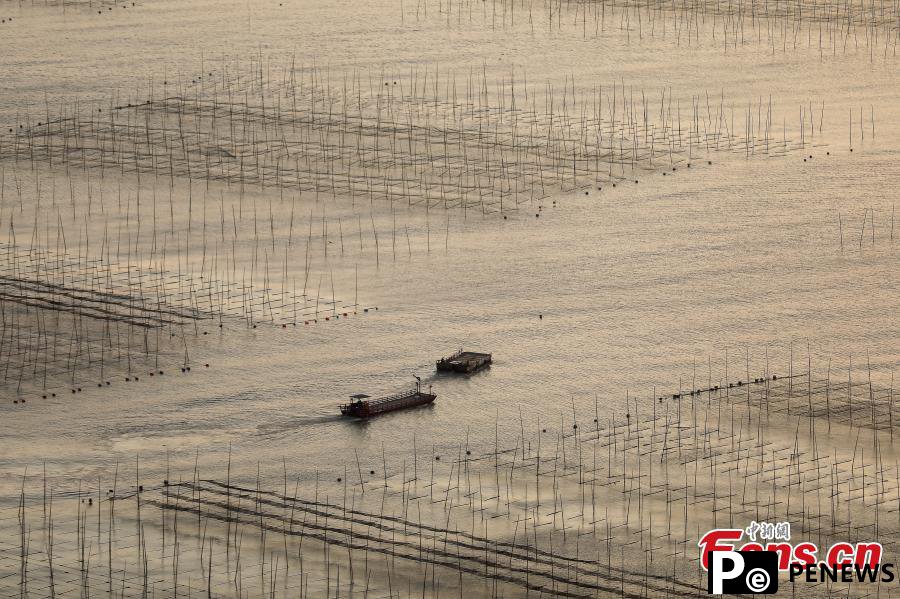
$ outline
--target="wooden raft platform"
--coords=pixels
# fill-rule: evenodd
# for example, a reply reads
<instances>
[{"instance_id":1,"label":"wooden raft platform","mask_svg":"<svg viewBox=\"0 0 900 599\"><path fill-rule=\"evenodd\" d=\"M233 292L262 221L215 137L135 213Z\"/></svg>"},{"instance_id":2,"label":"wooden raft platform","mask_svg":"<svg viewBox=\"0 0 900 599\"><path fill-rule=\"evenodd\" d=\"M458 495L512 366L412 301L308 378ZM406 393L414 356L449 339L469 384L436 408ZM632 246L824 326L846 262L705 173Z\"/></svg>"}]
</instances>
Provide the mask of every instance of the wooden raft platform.
<instances>
[{"instance_id":1,"label":"wooden raft platform","mask_svg":"<svg viewBox=\"0 0 900 599\"><path fill-rule=\"evenodd\" d=\"M446 358L439 359L436 363L436 370L442 372L450 372L467 374L475 372L491 365L492 361L492 355L488 353L484 353L464 351L460 350L451 356Z\"/></svg>"}]
</instances>

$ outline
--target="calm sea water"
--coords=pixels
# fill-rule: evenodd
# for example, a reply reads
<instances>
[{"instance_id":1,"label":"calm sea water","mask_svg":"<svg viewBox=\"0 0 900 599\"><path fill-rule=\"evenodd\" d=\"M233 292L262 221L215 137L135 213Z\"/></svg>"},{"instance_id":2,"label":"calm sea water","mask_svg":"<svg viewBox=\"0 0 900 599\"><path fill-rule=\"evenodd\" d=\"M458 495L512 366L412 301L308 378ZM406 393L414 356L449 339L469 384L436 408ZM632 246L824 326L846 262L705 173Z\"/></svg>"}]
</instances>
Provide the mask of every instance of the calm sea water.
<instances>
[{"instance_id":1,"label":"calm sea water","mask_svg":"<svg viewBox=\"0 0 900 599\"><path fill-rule=\"evenodd\" d=\"M423 213L404 207L410 237L394 255L359 264L360 303L380 308L349 319L294 329L232 327L212 332L193 350L196 367L190 376L157 379L107 392L22 405L0 404L0 483L8 500L26 466L36 471L43 461L62 487L109 476L115 462L132 464L138 454L146 477L162 476L167 467L187 473L198 459L203 469L221 471L231 450L236 477L255 477L258 462L266 476L279 479L283 460L305 479L319 471L331 477L355 462L354 447L368 464L384 451L395 465L417 447L448 449L463 443L493 445L495 433L512 439L520 428L562 427L592 419L596 404L605 417L627 411L626 397L649 410L651 396L714 381L734 380L788 370L792 350L797 371L805 369L808 343L815 371L823 376L829 359L837 370L870 362L877 380L890 384L900 331L896 241L892 217L900 177L896 58L852 48L828 56L808 44L774 50L763 39L732 48L702 32L689 46L667 34L616 30L585 38L572 25L554 33L518 25L493 29L485 18L448 25L434 11L416 21L393 2L146 2L124 7L46 6L12 2L0 4L0 16L14 18L0 28L0 125L12 128L26 111L39 115L45 103L140 93L166 79L187 81L227 57L272 57L274 61L380 74L428 66L465 76L471 71L561 86L572 78L580 91L617 82L654 95L667 88L688 107L694 95L723 93L739 108L770 96L794 130L801 105L824 109L823 125L807 152L775 158L715 154L668 177L650 173L637 184L599 191L557 194L540 202L509 217L453 214L448 234L432 232L430 254ZM336 406L352 393L386 393L411 384L417 374L440 396L434 406L360 423L340 419ZM432 362L460 347L494 352L494 367L469 378L436 377ZM865 128L876 128L849 153L848 111L863 109ZM339 284L351 290L357 264L337 258ZM843 219L844 253L840 247L839 213Z\"/></svg>"}]
</instances>

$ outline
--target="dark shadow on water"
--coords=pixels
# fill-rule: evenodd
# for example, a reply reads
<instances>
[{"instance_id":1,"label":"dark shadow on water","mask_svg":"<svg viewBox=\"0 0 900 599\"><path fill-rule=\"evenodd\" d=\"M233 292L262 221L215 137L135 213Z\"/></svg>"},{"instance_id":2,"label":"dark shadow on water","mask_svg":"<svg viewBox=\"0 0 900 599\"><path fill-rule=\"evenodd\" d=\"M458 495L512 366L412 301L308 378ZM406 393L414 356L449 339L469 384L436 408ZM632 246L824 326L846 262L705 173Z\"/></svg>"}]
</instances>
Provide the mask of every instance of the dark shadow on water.
<instances>
[{"instance_id":1,"label":"dark shadow on water","mask_svg":"<svg viewBox=\"0 0 900 599\"><path fill-rule=\"evenodd\" d=\"M474 372L470 373L447 372L437 371L427 376L422 379L423 383L434 381L461 380L468 380L490 373L492 365L488 365Z\"/></svg>"}]
</instances>

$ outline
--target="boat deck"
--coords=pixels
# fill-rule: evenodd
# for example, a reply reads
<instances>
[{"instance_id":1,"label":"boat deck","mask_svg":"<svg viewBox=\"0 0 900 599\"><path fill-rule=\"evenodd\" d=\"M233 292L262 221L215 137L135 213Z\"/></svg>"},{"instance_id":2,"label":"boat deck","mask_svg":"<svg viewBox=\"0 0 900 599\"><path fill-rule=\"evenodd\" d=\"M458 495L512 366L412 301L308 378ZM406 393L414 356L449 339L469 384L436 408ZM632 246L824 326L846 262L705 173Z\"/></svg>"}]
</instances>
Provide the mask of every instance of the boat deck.
<instances>
[{"instance_id":1,"label":"boat deck","mask_svg":"<svg viewBox=\"0 0 900 599\"><path fill-rule=\"evenodd\" d=\"M432 403L437 396L432 393L426 393L417 388L389 396L372 400L364 401L365 395L353 396L351 403L340 406L342 415L364 418L416 406Z\"/></svg>"}]
</instances>

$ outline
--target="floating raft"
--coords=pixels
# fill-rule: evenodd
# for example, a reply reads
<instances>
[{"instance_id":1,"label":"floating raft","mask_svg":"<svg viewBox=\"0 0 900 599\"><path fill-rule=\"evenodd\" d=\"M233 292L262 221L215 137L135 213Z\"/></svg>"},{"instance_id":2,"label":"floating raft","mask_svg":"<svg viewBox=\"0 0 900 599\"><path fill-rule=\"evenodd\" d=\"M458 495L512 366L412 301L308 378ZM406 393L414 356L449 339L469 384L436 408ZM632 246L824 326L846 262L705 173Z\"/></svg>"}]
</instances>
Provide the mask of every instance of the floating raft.
<instances>
[{"instance_id":1,"label":"floating raft","mask_svg":"<svg viewBox=\"0 0 900 599\"><path fill-rule=\"evenodd\" d=\"M469 352L461 350L449 357L440 359L436 363L436 370L443 372L451 372L468 374L490 366L492 362L492 355L488 353Z\"/></svg>"},{"instance_id":2,"label":"floating raft","mask_svg":"<svg viewBox=\"0 0 900 599\"><path fill-rule=\"evenodd\" d=\"M429 404L435 400L436 395L430 392L430 387L428 393L422 391L418 383L415 388L397 394L382 398L370 400L368 395L360 394L351 396L351 402L340 406L342 415L360 418L367 418L394 411Z\"/></svg>"}]
</instances>

